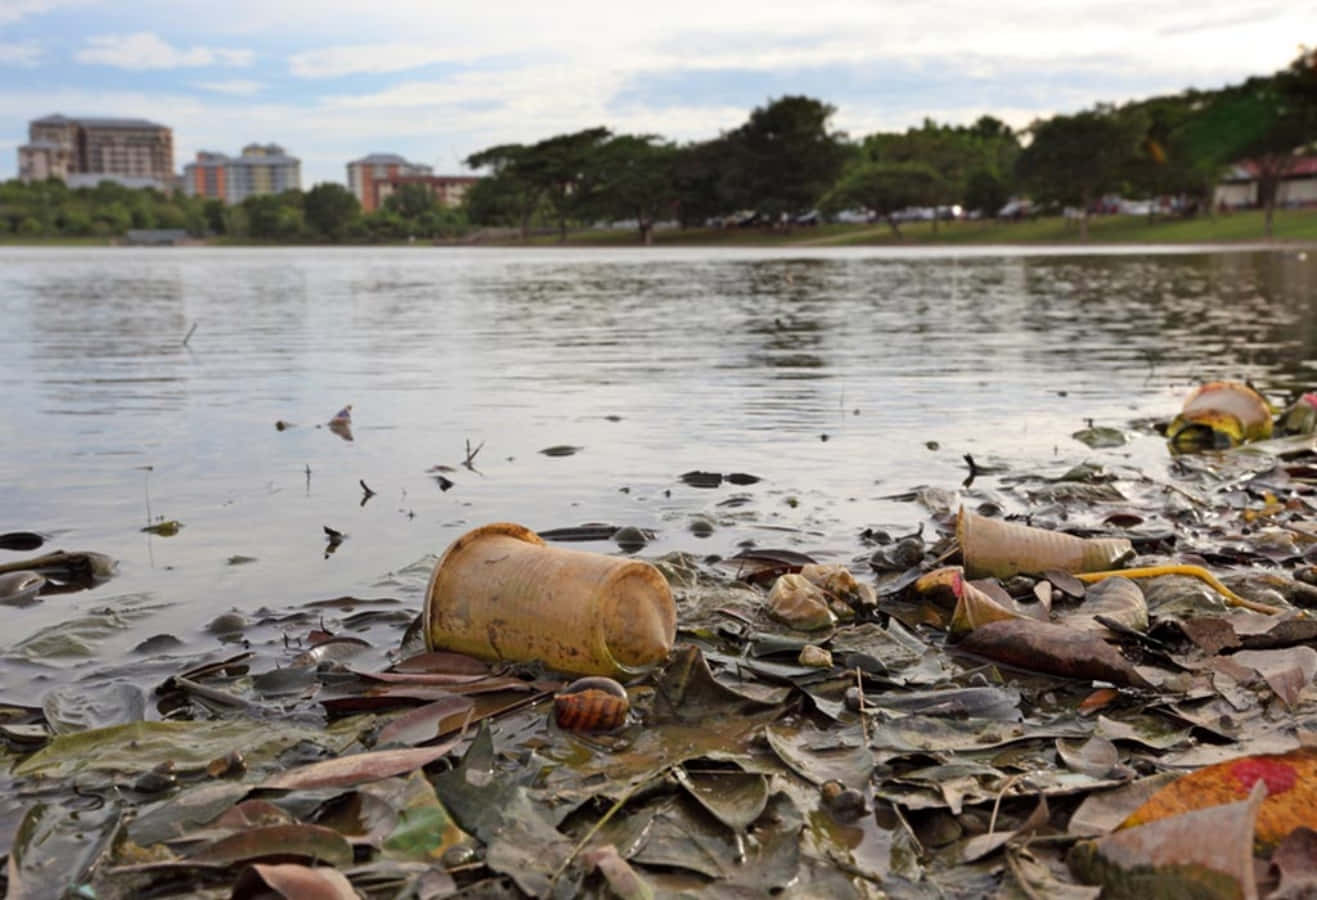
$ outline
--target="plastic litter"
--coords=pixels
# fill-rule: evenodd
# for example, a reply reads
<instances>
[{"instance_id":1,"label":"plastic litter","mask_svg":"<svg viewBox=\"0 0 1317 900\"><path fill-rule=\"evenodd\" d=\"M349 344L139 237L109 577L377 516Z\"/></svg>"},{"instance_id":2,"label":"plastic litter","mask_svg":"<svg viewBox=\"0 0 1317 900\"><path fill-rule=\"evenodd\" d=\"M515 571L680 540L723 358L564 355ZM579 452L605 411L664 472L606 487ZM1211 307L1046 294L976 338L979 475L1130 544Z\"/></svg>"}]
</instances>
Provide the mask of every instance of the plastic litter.
<instances>
[{"instance_id":1,"label":"plastic litter","mask_svg":"<svg viewBox=\"0 0 1317 900\"><path fill-rule=\"evenodd\" d=\"M1124 538L1085 538L982 516L961 507L958 513L956 531L962 554L965 573L969 578L990 577L1004 578L1017 574L1037 574L1053 569L1071 573L1093 572L1114 569L1134 555L1132 544Z\"/></svg>"},{"instance_id":2,"label":"plastic litter","mask_svg":"<svg viewBox=\"0 0 1317 900\"><path fill-rule=\"evenodd\" d=\"M469 532L452 543L435 566L427 590L422 624L429 650L450 650L486 659L522 661L539 660L555 670L584 675L626 675L650 669L666 659L675 641L676 611L670 588L661 573L646 562L550 546L527 527L511 523L492 523Z\"/></svg>"},{"instance_id":3,"label":"plastic litter","mask_svg":"<svg viewBox=\"0 0 1317 900\"><path fill-rule=\"evenodd\" d=\"M1272 412L1265 399L1247 384L1230 381L1215 381L1200 386L1190 394L1180 412L1168 426L1166 436L1174 452L1185 452L1236 447L1247 442L1270 438L1273 432Z\"/></svg>"}]
</instances>

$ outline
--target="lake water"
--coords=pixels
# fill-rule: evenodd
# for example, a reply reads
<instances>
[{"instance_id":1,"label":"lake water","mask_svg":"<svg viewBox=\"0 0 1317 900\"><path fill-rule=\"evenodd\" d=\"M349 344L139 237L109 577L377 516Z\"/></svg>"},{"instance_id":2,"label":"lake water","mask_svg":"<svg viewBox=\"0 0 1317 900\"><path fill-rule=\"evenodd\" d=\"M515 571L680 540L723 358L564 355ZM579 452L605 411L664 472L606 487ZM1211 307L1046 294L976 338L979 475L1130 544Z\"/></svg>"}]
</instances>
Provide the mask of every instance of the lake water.
<instances>
[{"instance_id":1,"label":"lake water","mask_svg":"<svg viewBox=\"0 0 1317 900\"><path fill-rule=\"evenodd\" d=\"M1245 377L1276 393L1317 383L1317 263L1293 250L1141 249L1137 251L899 250L103 249L0 248L0 388L6 401L0 458L0 531L35 530L51 537L45 549L98 550L119 559L119 576L97 588L6 611L0 700L38 702L29 678L68 679L127 653L147 635L174 634L193 652L218 647L206 624L223 611L285 610L344 595L398 598L417 609L429 563L454 537L485 521L512 520L540 530L597 521L654 530L646 556L677 549L730 556L747 540L848 562L863 553L857 534L868 525L912 527L928 518L922 507L883 498L924 484L956 491L967 470L961 456L1050 471L1087 459L1118 468L1165 466L1165 449L1154 433L1132 429L1127 447L1093 452L1069 436L1089 421L1128 429L1132 420L1171 416L1197 380ZM39 639L70 618L112 612L84 647L51 655ZM691 469L761 476L754 485L696 489L677 477ZM342 406L353 404L351 442L321 426ZM143 534L149 515L183 522L176 537ZM328 556L324 525L349 536ZM447 492L426 470L453 465ZM705 538L689 531L698 516L715 525ZM480 448L473 472L461 467L468 446ZM556 444L581 448L567 457L540 453ZM610 542L578 546L618 553ZM363 506L362 480L376 492ZM0 550L0 563L25 556Z\"/></svg>"}]
</instances>

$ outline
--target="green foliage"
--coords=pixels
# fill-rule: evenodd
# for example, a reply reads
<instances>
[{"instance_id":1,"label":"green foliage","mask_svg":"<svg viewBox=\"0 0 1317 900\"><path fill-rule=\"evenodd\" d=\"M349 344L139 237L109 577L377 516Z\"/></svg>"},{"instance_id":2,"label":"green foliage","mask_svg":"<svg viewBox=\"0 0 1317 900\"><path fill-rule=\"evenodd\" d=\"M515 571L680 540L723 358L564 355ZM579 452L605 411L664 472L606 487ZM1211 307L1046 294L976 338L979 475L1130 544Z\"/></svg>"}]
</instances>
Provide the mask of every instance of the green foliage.
<instances>
[{"instance_id":1,"label":"green foliage","mask_svg":"<svg viewBox=\"0 0 1317 900\"><path fill-rule=\"evenodd\" d=\"M819 205L822 210L830 214L843 209L860 206L886 218L893 231L899 234L899 227L892 216L895 212L910 206L931 205L946 194L946 182L930 164L920 162L866 162L847 171Z\"/></svg>"},{"instance_id":2,"label":"green foliage","mask_svg":"<svg viewBox=\"0 0 1317 900\"><path fill-rule=\"evenodd\" d=\"M419 183L403 183L395 191L385 199L384 207L407 219L417 219L437 208L435 197L427 186Z\"/></svg>"},{"instance_id":3,"label":"green foliage","mask_svg":"<svg viewBox=\"0 0 1317 900\"><path fill-rule=\"evenodd\" d=\"M813 208L834 183L845 160L844 136L829 132L826 125L836 108L817 100L803 96L785 96L753 111L747 122L726 136L725 145L727 152L719 186L737 207L755 210L774 221L785 215L795 215Z\"/></svg>"},{"instance_id":4,"label":"green foliage","mask_svg":"<svg viewBox=\"0 0 1317 900\"><path fill-rule=\"evenodd\" d=\"M1147 131L1146 121L1141 116L1116 114L1111 108L1100 107L1093 110L1037 122L1031 128L1032 142L1020 153L1015 170L1037 198L1086 208L1102 194L1116 189L1124 166L1136 156L1137 148Z\"/></svg>"},{"instance_id":5,"label":"green foliage","mask_svg":"<svg viewBox=\"0 0 1317 900\"><path fill-rule=\"evenodd\" d=\"M678 152L673 145L661 143L656 136L621 135L611 139L593 154L594 183L591 211L592 217L612 220L635 219L643 242L650 242L655 221L672 210L676 200L674 184L674 167Z\"/></svg>"},{"instance_id":6,"label":"green foliage","mask_svg":"<svg viewBox=\"0 0 1317 900\"><path fill-rule=\"evenodd\" d=\"M967 181L962 202L966 209L978 212L986 218L994 215L1010 200L1010 191L1006 182L998 173L990 169L978 169L971 173Z\"/></svg>"},{"instance_id":7,"label":"green foliage","mask_svg":"<svg viewBox=\"0 0 1317 900\"><path fill-rule=\"evenodd\" d=\"M340 241L344 239L353 221L360 216L360 205L355 195L341 185L333 183L320 183L311 188L303 199L303 207L306 223L311 230L323 238L333 241Z\"/></svg>"}]
</instances>

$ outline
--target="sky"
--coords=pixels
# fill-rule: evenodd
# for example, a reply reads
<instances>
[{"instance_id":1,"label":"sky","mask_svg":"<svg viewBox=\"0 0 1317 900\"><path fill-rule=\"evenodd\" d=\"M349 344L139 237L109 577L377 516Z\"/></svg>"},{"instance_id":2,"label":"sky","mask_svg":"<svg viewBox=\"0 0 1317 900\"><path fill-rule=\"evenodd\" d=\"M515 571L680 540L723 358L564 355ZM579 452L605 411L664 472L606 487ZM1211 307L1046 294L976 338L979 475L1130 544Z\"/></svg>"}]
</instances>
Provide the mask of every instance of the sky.
<instances>
[{"instance_id":1,"label":"sky","mask_svg":"<svg viewBox=\"0 0 1317 900\"><path fill-rule=\"evenodd\" d=\"M618 133L656 134L679 142L712 138L743 123L752 109L784 95L805 94L835 106L832 127L853 137L917 125L925 119L964 125L987 113L1019 128L1039 117L1190 88L1210 89L1282 68L1317 38L1317 1L1156 3L1121 0L992 0L928 0L924 2L805 0L662 0L645 4L575 0L530 3L507 0L208 0L0 0L0 180L14 177L29 120L49 114L144 117L173 128L177 170L203 150L237 154L244 144L276 142L302 161L303 188L324 181L346 182L346 163L372 152L395 152L444 174L466 174L462 159L484 148L603 125Z\"/></svg>"}]
</instances>

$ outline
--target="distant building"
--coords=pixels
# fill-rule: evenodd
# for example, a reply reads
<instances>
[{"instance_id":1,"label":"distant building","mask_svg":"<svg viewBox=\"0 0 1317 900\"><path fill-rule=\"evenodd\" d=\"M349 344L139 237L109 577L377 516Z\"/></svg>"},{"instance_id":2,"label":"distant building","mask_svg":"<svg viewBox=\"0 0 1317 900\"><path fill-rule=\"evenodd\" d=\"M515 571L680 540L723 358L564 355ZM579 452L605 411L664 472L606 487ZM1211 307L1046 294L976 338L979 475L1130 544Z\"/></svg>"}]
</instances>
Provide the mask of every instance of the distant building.
<instances>
[{"instance_id":1,"label":"distant building","mask_svg":"<svg viewBox=\"0 0 1317 900\"><path fill-rule=\"evenodd\" d=\"M240 203L248 196L280 193L286 190L300 188L300 160L287 154L281 146L272 143L267 145L249 144L243 148L240 157L230 157L225 154L205 151L198 152L196 160L184 167L183 188L186 195L220 199L227 203Z\"/></svg>"},{"instance_id":2,"label":"distant building","mask_svg":"<svg viewBox=\"0 0 1317 900\"><path fill-rule=\"evenodd\" d=\"M480 178L471 176L431 175L415 175L411 176L396 176L374 180L372 191L375 207L382 205L386 199L404 185L409 184L423 185L441 207L453 207L460 206L464 199L466 193Z\"/></svg>"},{"instance_id":3,"label":"distant building","mask_svg":"<svg viewBox=\"0 0 1317 900\"><path fill-rule=\"evenodd\" d=\"M67 181L73 175L88 176L94 180L148 179L147 185L166 190L172 186L174 165L172 131L167 127L142 119L119 118L69 117L58 114L30 121L28 143L18 148L19 178L25 181L40 180L52 177Z\"/></svg>"},{"instance_id":4,"label":"distant building","mask_svg":"<svg viewBox=\"0 0 1317 900\"><path fill-rule=\"evenodd\" d=\"M348 187L358 199L364 212L372 212L378 208L383 198L379 196L375 188L376 182L402 177L427 176L432 174L433 170L430 166L410 162L398 154L386 153L372 153L360 159L347 163Z\"/></svg>"},{"instance_id":5,"label":"distant building","mask_svg":"<svg viewBox=\"0 0 1317 900\"><path fill-rule=\"evenodd\" d=\"M1275 205L1282 208L1317 205L1317 155L1295 157L1284 175L1280 178L1276 188ZM1215 187L1214 206L1229 208L1248 208L1260 205L1259 186L1259 168L1256 162L1246 160L1232 165Z\"/></svg>"}]
</instances>

